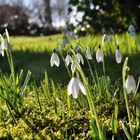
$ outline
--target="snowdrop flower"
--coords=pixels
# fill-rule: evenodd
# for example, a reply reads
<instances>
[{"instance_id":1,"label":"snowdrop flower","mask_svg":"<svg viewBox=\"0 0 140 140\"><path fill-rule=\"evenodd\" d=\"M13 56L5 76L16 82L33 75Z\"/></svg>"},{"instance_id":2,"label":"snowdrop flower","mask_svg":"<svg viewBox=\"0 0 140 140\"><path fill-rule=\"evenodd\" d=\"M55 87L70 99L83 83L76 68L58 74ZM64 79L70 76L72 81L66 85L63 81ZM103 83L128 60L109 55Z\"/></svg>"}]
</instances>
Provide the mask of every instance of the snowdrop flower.
<instances>
[{"instance_id":1,"label":"snowdrop flower","mask_svg":"<svg viewBox=\"0 0 140 140\"><path fill-rule=\"evenodd\" d=\"M113 37L111 33L109 36L109 40L112 41L113 39Z\"/></svg>"},{"instance_id":2,"label":"snowdrop flower","mask_svg":"<svg viewBox=\"0 0 140 140\"><path fill-rule=\"evenodd\" d=\"M129 25L128 30L128 32L136 32L134 25Z\"/></svg>"},{"instance_id":3,"label":"snowdrop flower","mask_svg":"<svg viewBox=\"0 0 140 140\"><path fill-rule=\"evenodd\" d=\"M73 98L77 99L78 98L79 90L80 89L84 95L86 95L86 91L84 86L82 82L81 82L77 73L75 72L74 71L74 75L70 81L68 85L68 95L72 95L73 97Z\"/></svg>"},{"instance_id":4,"label":"snowdrop flower","mask_svg":"<svg viewBox=\"0 0 140 140\"><path fill-rule=\"evenodd\" d=\"M3 50L7 50L8 48L8 41L7 37L2 37L4 36L0 35L1 39L1 47Z\"/></svg>"},{"instance_id":5,"label":"snowdrop flower","mask_svg":"<svg viewBox=\"0 0 140 140\"><path fill-rule=\"evenodd\" d=\"M100 44L99 47L96 53L96 57L97 63L104 61L103 60L103 53L101 49Z\"/></svg>"},{"instance_id":6,"label":"snowdrop flower","mask_svg":"<svg viewBox=\"0 0 140 140\"><path fill-rule=\"evenodd\" d=\"M66 61L67 66L73 61L71 56L68 54L67 55L65 59L65 63Z\"/></svg>"},{"instance_id":7,"label":"snowdrop flower","mask_svg":"<svg viewBox=\"0 0 140 140\"><path fill-rule=\"evenodd\" d=\"M60 64L60 60L57 54L55 48L54 51L51 57L50 62L51 67L55 66L53 65L55 64L58 68Z\"/></svg>"},{"instance_id":8,"label":"snowdrop flower","mask_svg":"<svg viewBox=\"0 0 140 140\"><path fill-rule=\"evenodd\" d=\"M89 46L87 46L86 55L89 60L92 60L92 54L91 50Z\"/></svg>"},{"instance_id":9,"label":"snowdrop flower","mask_svg":"<svg viewBox=\"0 0 140 140\"><path fill-rule=\"evenodd\" d=\"M76 39L76 34L74 32L70 31L67 32L68 36L69 36L73 39Z\"/></svg>"},{"instance_id":10,"label":"snowdrop flower","mask_svg":"<svg viewBox=\"0 0 140 140\"><path fill-rule=\"evenodd\" d=\"M1 35L0 34L1 40L0 52L2 55L3 57L4 55L4 50L12 51L13 50L11 46L9 44L9 36L7 28L6 30L5 28L5 32L3 36Z\"/></svg>"},{"instance_id":11,"label":"snowdrop flower","mask_svg":"<svg viewBox=\"0 0 140 140\"><path fill-rule=\"evenodd\" d=\"M8 49L8 42L7 38L4 38L3 43L5 51L6 50Z\"/></svg>"},{"instance_id":12,"label":"snowdrop flower","mask_svg":"<svg viewBox=\"0 0 140 140\"><path fill-rule=\"evenodd\" d=\"M134 93L136 89L136 83L134 77L132 75L128 75L126 81L125 85L126 83L126 89L127 93L129 93L133 92Z\"/></svg>"},{"instance_id":13,"label":"snowdrop flower","mask_svg":"<svg viewBox=\"0 0 140 140\"><path fill-rule=\"evenodd\" d=\"M4 48L3 50L2 45L0 45L0 53L2 56L3 58L4 56Z\"/></svg>"},{"instance_id":14,"label":"snowdrop flower","mask_svg":"<svg viewBox=\"0 0 140 140\"><path fill-rule=\"evenodd\" d=\"M136 30L134 26L132 25L131 24L128 28L128 32L129 32L131 36L135 36L136 34Z\"/></svg>"},{"instance_id":15,"label":"snowdrop flower","mask_svg":"<svg viewBox=\"0 0 140 140\"><path fill-rule=\"evenodd\" d=\"M84 60L81 54L78 52L76 55L77 60L80 65L80 61L83 65L84 64Z\"/></svg>"},{"instance_id":16,"label":"snowdrop flower","mask_svg":"<svg viewBox=\"0 0 140 140\"><path fill-rule=\"evenodd\" d=\"M118 45L115 53L116 62L119 63L117 64L121 63L122 59L122 55L120 50Z\"/></svg>"},{"instance_id":17,"label":"snowdrop flower","mask_svg":"<svg viewBox=\"0 0 140 140\"><path fill-rule=\"evenodd\" d=\"M0 51L0 53L3 57L4 55L5 46L4 43L4 39L0 34L1 38Z\"/></svg>"},{"instance_id":18,"label":"snowdrop flower","mask_svg":"<svg viewBox=\"0 0 140 140\"><path fill-rule=\"evenodd\" d=\"M105 33L102 38L102 47L104 43L108 38L108 37Z\"/></svg>"},{"instance_id":19,"label":"snowdrop flower","mask_svg":"<svg viewBox=\"0 0 140 140\"><path fill-rule=\"evenodd\" d=\"M76 69L76 63L75 65L74 60L72 60L71 66L71 70L73 73Z\"/></svg>"},{"instance_id":20,"label":"snowdrop flower","mask_svg":"<svg viewBox=\"0 0 140 140\"><path fill-rule=\"evenodd\" d=\"M65 35L62 40L62 44L64 47L67 43L67 39Z\"/></svg>"},{"instance_id":21,"label":"snowdrop flower","mask_svg":"<svg viewBox=\"0 0 140 140\"><path fill-rule=\"evenodd\" d=\"M81 48L79 44L77 44L75 48L76 52L80 51L80 47Z\"/></svg>"}]
</instances>

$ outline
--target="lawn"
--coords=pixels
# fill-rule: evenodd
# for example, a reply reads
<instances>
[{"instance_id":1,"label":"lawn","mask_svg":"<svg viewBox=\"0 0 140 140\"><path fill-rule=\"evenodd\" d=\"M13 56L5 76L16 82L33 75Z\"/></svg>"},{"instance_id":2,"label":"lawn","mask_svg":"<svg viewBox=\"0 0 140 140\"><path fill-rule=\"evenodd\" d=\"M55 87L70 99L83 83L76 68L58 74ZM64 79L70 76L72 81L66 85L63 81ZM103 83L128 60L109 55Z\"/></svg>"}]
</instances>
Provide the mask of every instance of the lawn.
<instances>
[{"instance_id":1,"label":"lawn","mask_svg":"<svg viewBox=\"0 0 140 140\"><path fill-rule=\"evenodd\" d=\"M34 80L38 83L44 78L44 74L45 70L48 73L49 77L53 79L54 81L59 82L65 81L68 77L63 61L58 69L57 67L52 68L50 66L50 58L54 48L57 46L58 42L61 42L62 38L62 35L52 35L54 36L42 37L11 37L10 40L11 45L13 48L13 53L12 51L16 71L18 71L23 68L26 72L29 68L32 72L32 79L34 82ZM139 51L140 47L138 44L140 43L140 38L138 35L137 40L138 43L135 46L135 39L131 37L129 39L128 34L124 34L119 36L119 40L120 48L124 56L123 59L124 61L126 55L127 56L131 56L129 65L136 70L133 71L137 78L139 75L139 71L140 67L139 62L135 61L140 59ZM103 49L106 56L105 58L106 68L107 74L111 76L114 80L117 79L118 75L116 70L119 66L115 63L115 56L114 58L115 48L114 43L110 44L106 43ZM95 62L95 53L99 44L101 44L102 36L99 35L91 37L91 44L90 44L94 54L93 58ZM88 43L88 37L83 37L79 39L81 45L85 50ZM1 65L2 70L8 70L6 61L8 61L4 58L1 58L0 67ZM77 46L76 45L75 41L72 41L73 48ZM100 72L102 76L102 74L100 70L102 66L101 64L101 66L97 64ZM64 56L66 56L66 54L67 46L64 52ZM112 45L109 47L112 49L107 49L109 48L107 45ZM110 66L113 66L114 70L111 69Z\"/></svg>"},{"instance_id":2,"label":"lawn","mask_svg":"<svg viewBox=\"0 0 140 140\"><path fill-rule=\"evenodd\" d=\"M122 77L126 79L125 70L126 65L130 66L132 75L138 84L140 73L140 36L131 37L128 33L119 35L118 38L120 50L123 56L121 64L117 64L115 58L115 53L116 47L114 37L112 41L105 41L102 47L104 55L104 61L99 63L96 60L96 52L102 41L102 35L95 35L90 37L81 37L75 41L69 38L69 40L73 48L71 54L76 50L77 43L82 47L81 53L84 59L84 64L77 68L84 85L86 86L87 95L85 97L80 91L78 98L75 99L67 94L67 86L71 78L68 73L71 67L66 67L64 61L63 61L67 54L67 50L71 50L67 44L65 47L60 46L63 35L58 35L38 37L10 37L10 44L13 49L12 54L14 65L14 72L12 73L8 63L7 56L1 57L0 62L1 73L0 74L0 138L3 139L67 139L110 139L132 139L134 140L140 138L140 101L139 88L137 88L137 93L126 94ZM62 49L58 54L60 61L60 67L50 66L50 59L53 51L58 44ZM86 58L85 53L88 42L93 53L93 59L88 61ZM30 75L30 71L26 78L26 75L29 69L31 72L31 77L29 81L27 80ZM19 74L22 68L24 70L23 74ZM126 57L128 57L128 63L126 58Z\"/></svg>"}]
</instances>

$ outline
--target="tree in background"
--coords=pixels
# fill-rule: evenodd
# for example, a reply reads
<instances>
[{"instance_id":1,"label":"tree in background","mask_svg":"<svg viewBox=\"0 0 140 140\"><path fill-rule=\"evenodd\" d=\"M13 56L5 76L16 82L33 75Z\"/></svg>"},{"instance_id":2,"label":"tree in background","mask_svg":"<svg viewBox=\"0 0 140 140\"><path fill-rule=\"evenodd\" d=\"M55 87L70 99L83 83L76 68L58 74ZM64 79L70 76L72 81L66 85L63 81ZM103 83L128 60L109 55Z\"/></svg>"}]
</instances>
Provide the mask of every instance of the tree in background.
<instances>
[{"instance_id":1,"label":"tree in background","mask_svg":"<svg viewBox=\"0 0 140 140\"><path fill-rule=\"evenodd\" d=\"M30 9L28 9L29 13L30 21L29 19L30 24L30 28L34 30L37 34L49 34L56 33L61 31L61 28L60 28L62 24L61 24L62 22L65 22L66 8L68 7L64 6L68 3L67 1L69 0L54 0L50 1L46 0L32 0L30 4L30 6L26 6ZM36 29L37 24L39 26L38 31ZM63 24L64 25L66 24L63 23ZM64 26L62 27L64 28Z\"/></svg>"},{"instance_id":2,"label":"tree in background","mask_svg":"<svg viewBox=\"0 0 140 140\"><path fill-rule=\"evenodd\" d=\"M44 0L44 17L45 21L44 26L46 28L52 29L52 16L51 18L52 14L51 13L50 0Z\"/></svg>"},{"instance_id":3,"label":"tree in background","mask_svg":"<svg viewBox=\"0 0 140 140\"><path fill-rule=\"evenodd\" d=\"M112 29L115 31L125 31L130 23L136 24L134 25L138 27L136 28L139 29L139 22L140 6L140 2L137 1L139 0L133 0L133 2L130 1L132 0L70 0L69 3L70 8L69 9L69 15L70 17L74 16L75 18L75 20L72 24L71 19L71 17L68 24L73 30L76 26L76 31L84 32L86 31L90 31L99 32L103 29L105 29L109 31L112 31ZM81 17L77 16L80 15L81 15Z\"/></svg>"},{"instance_id":4,"label":"tree in background","mask_svg":"<svg viewBox=\"0 0 140 140\"><path fill-rule=\"evenodd\" d=\"M26 34L26 31L29 24L28 23L28 16L26 12L24 11L26 11L22 5L20 4L22 3L18 3L11 5L7 4L3 4L1 5L0 3L0 22L1 32L5 30L5 28L9 28L7 29L14 34Z\"/></svg>"},{"instance_id":5,"label":"tree in background","mask_svg":"<svg viewBox=\"0 0 140 140\"><path fill-rule=\"evenodd\" d=\"M137 30L140 30L140 1L138 0L132 0L134 1L130 0L114 0L114 3L118 6L116 6L119 11L120 11L119 15L120 13L119 17L120 15L124 20L125 18L125 23L128 24L132 23L131 22L136 26Z\"/></svg>"},{"instance_id":6,"label":"tree in background","mask_svg":"<svg viewBox=\"0 0 140 140\"><path fill-rule=\"evenodd\" d=\"M52 12L52 16L53 22L56 22L56 28L61 28L59 27L64 28L66 25L67 15L68 1L69 0L53 0L50 2L52 2L51 6Z\"/></svg>"},{"instance_id":7,"label":"tree in background","mask_svg":"<svg viewBox=\"0 0 140 140\"><path fill-rule=\"evenodd\" d=\"M51 9L50 0L45 0L37 1L39 0L34 0L29 4L32 5L28 7L30 8L28 9L30 17L30 29L32 30L31 33L39 34L37 33L43 34L47 34L48 31L49 33L53 30L52 23L52 14ZM37 27L38 25L38 29Z\"/></svg>"},{"instance_id":8,"label":"tree in background","mask_svg":"<svg viewBox=\"0 0 140 140\"><path fill-rule=\"evenodd\" d=\"M28 6L27 3L26 4L24 0L0 0L0 30L1 32L7 27L10 33L10 34L25 35L34 35L47 34L51 34L59 32L62 28L60 28L62 20L65 19L66 9L65 5L67 0L51 0L53 1L47 0L33 0L28 2ZM57 23L57 27L56 25Z\"/></svg>"}]
</instances>

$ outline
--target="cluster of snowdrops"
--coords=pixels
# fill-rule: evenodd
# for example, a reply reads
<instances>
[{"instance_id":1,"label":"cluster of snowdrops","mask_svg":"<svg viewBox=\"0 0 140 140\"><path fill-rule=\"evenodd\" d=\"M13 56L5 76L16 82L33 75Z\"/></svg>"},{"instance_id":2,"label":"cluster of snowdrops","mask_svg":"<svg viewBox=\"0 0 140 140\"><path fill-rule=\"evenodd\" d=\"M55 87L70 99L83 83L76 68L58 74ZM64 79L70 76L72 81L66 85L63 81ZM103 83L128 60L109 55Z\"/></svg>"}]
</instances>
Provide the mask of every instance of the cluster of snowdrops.
<instances>
[{"instance_id":1,"label":"cluster of snowdrops","mask_svg":"<svg viewBox=\"0 0 140 140\"><path fill-rule=\"evenodd\" d=\"M68 52L64 60L67 67L70 65L70 68L73 76L68 85L68 95L72 95L75 99L78 98L79 89L81 90L84 95L86 95L86 89L83 84L80 78L77 68L77 62L80 66L80 64L84 65L84 60L82 55L79 50L83 50L80 45L80 44L77 43L76 50L72 55ZM120 49L118 40L117 35L110 35L104 34L102 38L101 45L99 44L98 48L96 52L96 59L97 63L103 63L104 61L104 57L102 47L104 46L104 42L107 40L113 41L113 36L115 39L114 38L116 46L115 55L116 63L120 64L122 61L122 54ZM127 93L134 93L136 90L136 82L130 71L130 67L126 67L127 75L125 86ZM55 64L55 66L59 67L60 63L60 59L58 54L59 52L59 47L57 46L54 50L50 59L50 64L52 68ZM86 49L85 55L88 60L92 60L93 58L93 53L91 48L89 46L91 45L88 45ZM136 31L134 26L132 25L130 25L128 29L129 32L131 36L135 36L136 35ZM62 46L64 46L69 43L67 36L64 36L62 40ZM71 48L69 49L73 51ZM75 38L75 36L72 37Z\"/></svg>"}]
</instances>

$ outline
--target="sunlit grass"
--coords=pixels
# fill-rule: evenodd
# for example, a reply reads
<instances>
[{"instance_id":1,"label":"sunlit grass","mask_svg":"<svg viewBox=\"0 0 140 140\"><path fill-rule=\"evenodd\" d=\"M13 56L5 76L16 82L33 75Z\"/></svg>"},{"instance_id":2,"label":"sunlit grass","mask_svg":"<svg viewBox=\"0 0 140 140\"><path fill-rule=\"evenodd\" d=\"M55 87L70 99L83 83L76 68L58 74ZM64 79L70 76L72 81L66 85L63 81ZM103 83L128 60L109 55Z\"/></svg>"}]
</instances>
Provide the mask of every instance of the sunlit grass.
<instances>
[{"instance_id":1,"label":"sunlit grass","mask_svg":"<svg viewBox=\"0 0 140 140\"><path fill-rule=\"evenodd\" d=\"M15 51L25 51L27 50L33 52L43 52L44 50L48 51L52 51L53 49L54 48L55 48L59 39L62 39L62 35L51 35L53 36L39 37L28 37L24 36L18 37L12 37L10 38L10 42L12 45Z\"/></svg>"},{"instance_id":2,"label":"sunlit grass","mask_svg":"<svg viewBox=\"0 0 140 140\"><path fill-rule=\"evenodd\" d=\"M66 68L65 67L63 63L60 64L61 67L59 69L55 68L52 69L50 66L50 57L53 51L53 50L62 39L62 35L52 35L54 36L38 37L12 37L10 38L11 42L10 42L13 48L14 59L15 65L17 69L20 67L25 69L26 70L31 69L32 72L33 70L33 74L32 79L37 81L43 78L45 70L49 75L51 77L58 82L65 81L67 78L67 74L65 69L63 74L61 71ZM139 47L140 41L139 41L140 36L135 37L131 37L127 34L122 34L124 35L118 35L118 37L120 49L124 57L123 58L126 56L132 56L132 58L130 57L130 65L132 65L132 69L136 67L138 68L134 70L137 72L135 73L137 77L138 74L138 69L140 69L140 66L138 65L138 61L136 62L134 61L139 59L139 55L138 53L140 49L140 45ZM107 74L111 75L115 79L118 75L119 71L115 71L121 66L116 65L114 55L116 47L113 39L113 42L105 42L103 47L102 47L105 57L106 68ZM98 44L101 44L102 39L101 35L90 36L90 46L93 52L93 58L95 61L95 53L98 47ZM83 49L86 50L86 46L88 45L88 37L79 37L78 41ZM77 41L71 40L72 46L74 49ZM101 69L102 65L98 64L99 73L101 73ZM110 69L110 66L114 66L114 70ZM65 52L64 56L66 56L66 52L67 48L65 48ZM64 74L66 76L61 76Z\"/></svg>"},{"instance_id":3,"label":"sunlit grass","mask_svg":"<svg viewBox=\"0 0 140 140\"><path fill-rule=\"evenodd\" d=\"M117 65L115 58L115 50L116 48L115 41L104 42L102 47L104 55L104 65L105 73L104 71L102 62L98 63L96 61L96 52L100 43L101 45L102 35L90 36L90 45L93 55L93 61L86 59L85 51L89 41L89 37L81 37L76 40L70 40L73 50L67 46L60 52L58 54L60 58L60 67L50 67L50 58L57 45L61 44L62 35L57 35L45 37L10 37L10 43L13 47L12 56L13 56L14 68L10 69L7 61L7 57L1 57L0 64L1 69L0 90L0 106L0 138L15 139L85 139L122 139L131 138L134 140L138 135L140 130L139 126L140 108L139 87L137 93L133 94L126 94L125 89L123 85L125 80L125 67L129 64L134 77L138 82L140 74L140 36L130 37L128 34L118 35L118 38L120 49L123 55L122 63ZM83 83L86 87L87 95L85 96L80 92L77 99L74 99L67 94L67 86L70 80L70 77L67 71L71 67L66 68L63 57L65 59L68 48L71 54L75 55L75 48L78 42L82 49L81 53L84 59L84 65L77 64L77 70L81 76L80 77ZM26 78L26 74L29 69L32 73L32 75L29 84L25 86L24 97L23 95L22 101L19 93L22 91L22 87ZM18 73L20 73L21 69L25 69L21 79ZM14 69L16 75L12 75L11 69ZM128 62L125 61L126 56L129 57ZM14 82L11 79L13 76ZM95 73L97 70L97 76ZM3 99L3 94L5 98Z\"/></svg>"}]
</instances>

